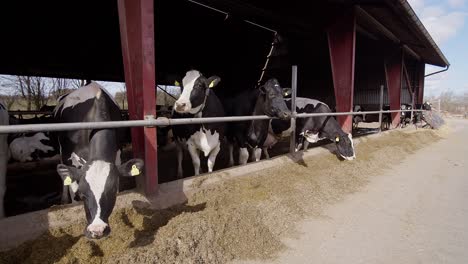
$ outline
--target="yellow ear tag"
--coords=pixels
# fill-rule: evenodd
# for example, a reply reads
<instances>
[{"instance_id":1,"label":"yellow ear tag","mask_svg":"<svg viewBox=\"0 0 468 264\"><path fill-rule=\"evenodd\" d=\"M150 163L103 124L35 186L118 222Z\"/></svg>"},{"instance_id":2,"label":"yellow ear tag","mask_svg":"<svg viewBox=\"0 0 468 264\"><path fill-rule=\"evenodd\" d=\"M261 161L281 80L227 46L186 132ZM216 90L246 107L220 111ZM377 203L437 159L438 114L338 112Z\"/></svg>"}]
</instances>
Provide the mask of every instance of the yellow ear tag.
<instances>
[{"instance_id":1,"label":"yellow ear tag","mask_svg":"<svg viewBox=\"0 0 468 264\"><path fill-rule=\"evenodd\" d=\"M339 142L340 141L339 137L336 137L335 140L335 142Z\"/></svg>"},{"instance_id":2,"label":"yellow ear tag","mask_svg":"<svg viewBox=\"0 0 468 264\"><path fill-rule=\"evenodd\" d=\"M67 176L64 181L64 186L68 186L71 185L72 181L72 179L68 176Z\"/></svg>"},{"instance_id":3,"label":"yellow ear tag","mask_svg":"<svg viewBox=\"0 0 468 264\"><path fill-rule=\"evenodd\" d=\"M176 86L180 86L180 83L177 81L175 81L174 84Z\"/></svg>"},{"instance_id":4,"label":"yellow ear tag","mask_svg":"<svg viewBox=\"0 0 468 264\"><path fill-rule=\"evenodd\" d=\"M214 80L209 84L209 88L213 88L214 86L215 81Z\"/></svg>"},{"instance_id":5,"label":"yellow ear tag","mask_svg":"<svg viewBox=\"0 0 468 264\"><path fill-rule=\"evenodd\" d=\"M136 176L140 174L140 172L138 168L137 169L136 165L132 165L131 174L131 176Z\"/></svg>"}]
</instances>

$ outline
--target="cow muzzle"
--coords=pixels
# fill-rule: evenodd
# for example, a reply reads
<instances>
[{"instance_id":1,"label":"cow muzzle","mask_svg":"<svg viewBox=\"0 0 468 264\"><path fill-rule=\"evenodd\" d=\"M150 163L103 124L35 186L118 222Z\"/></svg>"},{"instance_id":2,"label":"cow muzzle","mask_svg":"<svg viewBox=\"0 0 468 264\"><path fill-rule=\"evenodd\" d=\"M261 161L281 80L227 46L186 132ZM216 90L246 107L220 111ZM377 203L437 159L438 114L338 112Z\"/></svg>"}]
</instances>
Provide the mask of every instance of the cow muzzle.
<instances>
[{"instance_id":1,"label":"cow muzzle","mask_svg":"<svg viewBox=\"0 0 468 264\"><path fill-rule=\"evenodd\" d=\"M283 120L287 120L291 118L292 115L290 111L283 111L279 114L279 118Z\"/></svg>"},{"instance_id":2,"label":"cow muzzle","mask_svg":"<svg viewBox=\"0 0 468 264\"><path fill-rule=\"evenodd\" d=\"M85 231L85 236L90 239L99 239L108 236L110 233L110 229L109 225L105 224L92 224L87 227Z\"/></svg>"},{"instance_id":3,"label":"cow muzzle","mask_svg":"<svg viewBox=\"0 0 468 264\"><path fill-rule=\"evenodd\" d=\"M180 113L186 113L191 109L191 105L190 102L188 102L176 101L174 107L175 111L179 112Z\"/></svg>"}]
</instances>

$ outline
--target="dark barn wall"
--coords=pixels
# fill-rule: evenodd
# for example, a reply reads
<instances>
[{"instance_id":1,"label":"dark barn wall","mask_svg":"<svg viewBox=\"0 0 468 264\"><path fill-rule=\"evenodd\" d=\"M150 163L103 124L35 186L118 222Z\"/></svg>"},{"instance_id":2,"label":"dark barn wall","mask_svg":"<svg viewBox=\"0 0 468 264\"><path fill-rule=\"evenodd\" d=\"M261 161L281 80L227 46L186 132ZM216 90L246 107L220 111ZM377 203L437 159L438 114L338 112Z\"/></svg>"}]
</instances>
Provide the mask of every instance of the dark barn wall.
<instances>
[{"instance_id":1,"label":"dark barn wall","mask_svg":"<svg viewBox=\"0 0 468 264\"><path fill-rule=\"evenodd\" d=\"M380 89L381 85L384 85L384 104L388 104L388 93L386 85L386 80L384 62L384 54L385 46L379 41L371 39L361 34L358 33L356 43L355 79L354 105L358 104L362 106L367 110L376 110L379 108L380 98Z\"/></svg>"},{"instance_id":2,"label":"dark barn wall","mask_svg":"<svg viewBox=\"0 0 468 264\"><path fill-rule=\"evenodd\" d=\"M324 102L332 108L335 108L335 101L333 83L328 45L328 42L325 31L319 31L315 32L311 32L311 35L307 37L294 37L290 39L290 50L292 64L298 64L298 80L297 95L301 97L307 97L316 99Z\"/></svg>"}]
</instances>

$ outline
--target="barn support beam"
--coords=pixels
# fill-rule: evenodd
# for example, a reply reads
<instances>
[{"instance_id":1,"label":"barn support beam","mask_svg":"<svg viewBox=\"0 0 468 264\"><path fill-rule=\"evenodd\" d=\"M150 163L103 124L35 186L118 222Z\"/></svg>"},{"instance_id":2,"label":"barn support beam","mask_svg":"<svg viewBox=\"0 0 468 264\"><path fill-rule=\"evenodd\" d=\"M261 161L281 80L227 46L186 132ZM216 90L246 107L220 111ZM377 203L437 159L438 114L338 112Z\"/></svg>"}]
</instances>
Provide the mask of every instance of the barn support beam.
<instances>
[{"instance_id":1,"label":"barn support beam","mask_svg":"<svg viewBox=\"0 0 468 264\"><path fill-rule=\"evenodd\" d=\"M402 86L403 64L403 55L402 51L399 47L395 52L389 52L391 55L386 58L385 66L386 78L389 96L390 110L399 110L401 107L401 92ZM398 126L400 121L400 112L392 113L392 127L394 128Z\"/></svg>"},{"instance_id":2,"label":"barn support beam","mask_svg":"<svg viewBox=\"0 0 468 264\"><path fill-rule=\"evenodd\" d=\"M118 0L118 5L122 51L124 66L128 102L129 116L131 120L138 120L152 118L156 118L155 65L154 38L154 0ZM156 195L158 182L157 167L157 150L156 127L132 128L132 144L134 156L145 160L145 172L144 177L137 177L137 187L147 195Z\"/></svg>"},{"instance_id":3,"label":"barn support beam","mask_svg":"<svg viewBox=\"0 0 468 264\"><path fill-rule=\"evenodd\" d=\"M355 59L356 27L355 9L349 9L341 16L337 20L327 31L329 49L336 104L336 112L348 112L352 111L353 104ZM337 119L339 123L344 131L350 133L352 129L352 115L348 116L339 116Z\"/></svg>"},{"instance_id":4,"label":"barn support beam","mask_svg":"<svg viewBox=\"0 0 468 264\"><path fill-rule=\"evenodd\" d=\"M425 63L423 62L422 61L419 67L419 76L417 94L417 104L421 104L423 103L424 93L425 73Z\"/></svg>"}]
</instances>

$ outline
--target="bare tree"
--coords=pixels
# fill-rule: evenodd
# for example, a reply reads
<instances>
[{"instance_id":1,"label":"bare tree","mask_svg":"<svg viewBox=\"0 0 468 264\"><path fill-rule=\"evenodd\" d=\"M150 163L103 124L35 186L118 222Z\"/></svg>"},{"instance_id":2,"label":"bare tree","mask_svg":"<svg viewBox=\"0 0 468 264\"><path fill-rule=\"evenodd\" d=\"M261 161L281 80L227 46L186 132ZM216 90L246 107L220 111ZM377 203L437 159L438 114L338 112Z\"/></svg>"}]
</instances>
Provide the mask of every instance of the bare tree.
<instances>
[{"instance_id":1,"label":"bare tree","mask_svg":"<svg viewBox=\"0 0 468 264\"><path fill-rule=\"evenodd\" d=\"M76 89L77 89L81 87L86 85L86 80L84 79L73 79L69 80L70 82L70 86L67 88Z\"/></svg>"},{"instance_id":2,"label":"bare tree","mask_svg":"<svg viewBox=\"0 0 468 264\"><path fill-rule=\"evenodd\" d=\"M32 110L32 108L39 109L43 105L47 103L48 99L48 84L46 78L29 76L2 76L2 86L7 87L12 95L16 95L23 100L19 103L26 103L26 110Z\"/></svg>"},{"instance_id":3,"label":"bare tree","mask_svg":"<svg viewBox=\"0 0 468 264\"><path fill-rule=\"evenodd\" d=\"M57 100L59 96L63 95L69 89L70 85L70 79L60 78L55 78L51 79L51 87L49 93L50 97L51 97L55 100Z\"/></svg>"},{"instance_id":4,"label":"bare tree","mask_svg":"<svg viewBox=\"0 0 468 264\"><path fill-rule=\"evenodd\" d=\"M120 103L121 101L121 107L122 109L126 109L125 105L126 105L127 100L127 96L126 85L124 84L120 90L119 88L119 92L116 92L115 95L115 100Z\"/></svg>"}]
</instances>

